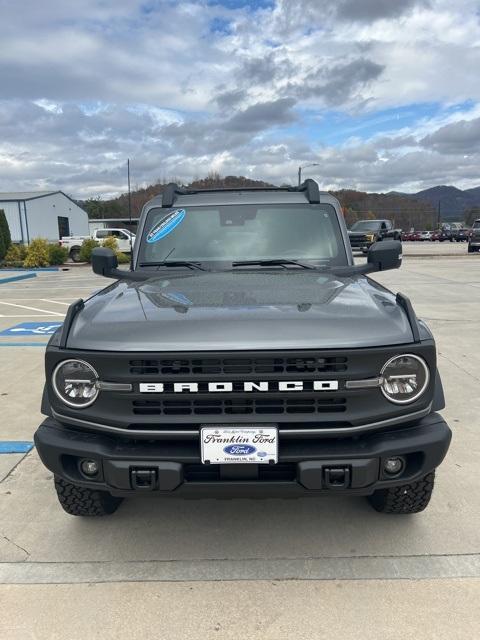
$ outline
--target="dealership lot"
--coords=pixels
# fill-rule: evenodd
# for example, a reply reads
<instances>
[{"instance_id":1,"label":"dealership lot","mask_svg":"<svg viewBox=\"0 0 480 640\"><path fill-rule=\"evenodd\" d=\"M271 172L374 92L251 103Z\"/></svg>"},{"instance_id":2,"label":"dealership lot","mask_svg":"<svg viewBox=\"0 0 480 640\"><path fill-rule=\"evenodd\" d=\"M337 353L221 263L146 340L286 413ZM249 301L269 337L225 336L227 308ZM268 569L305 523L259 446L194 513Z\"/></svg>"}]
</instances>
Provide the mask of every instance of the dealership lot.
<instances>
[{"instance_id":1,"label":"dealership lot","mask_svg":"<svg viewBox=\"0 0 480 640\"><path fill-rule=\"evenodd\" d=\"M321 629L341 633L348 629L384 631L384 638L394 637L393 614L399 615L411 633L438 624L437 638L474 637L479 624L478 609L480 566L479 420L480 344L480 254L467 255L465 244L405 243L403 268L374 276L378 281L411 297L417 314L428 322L437 339L439 366L448 402L444 415L454 431L453 445L437 476L437 488L428 510L419 516L399 517L376 514L362 498L241 501L126 500L113 517L85 521L65 515L57 503L50 473L41 465L35 452L0 454L0 588L0 600L6 601L6 616L0 621L10 638L36 638L31 629L47 629L55 611L57 626L51 636L38 632L38 637L86 637L92 612L107 608L104 637L123 638L145 620L151 621L144 637L159 637L160 617L166 638L174 628L178 637L285 638L312 638ZM41 418L39 407L43 381L43 356L49 328L61 321L69 303L109 284L83 266L64 271L39 273L35 278L0 285L0 332L24 323L38 323L35 334L24 330L0 337L0 381L1 441L30 443ZM355 598L365 614L359 619L353 615ZM111 628L122 611L126 613L120 629ZM81 613L74 608L79 595L85 598ZM375 613L366 613L370 597L375 601ZM73 617L79 618L74 629L68 627ZM339 607L352 610L339 617ZM207 612L203 607L207 600L213 603ZM230 619L221 608L232 610Z\"/></svg>"}]
</instances>

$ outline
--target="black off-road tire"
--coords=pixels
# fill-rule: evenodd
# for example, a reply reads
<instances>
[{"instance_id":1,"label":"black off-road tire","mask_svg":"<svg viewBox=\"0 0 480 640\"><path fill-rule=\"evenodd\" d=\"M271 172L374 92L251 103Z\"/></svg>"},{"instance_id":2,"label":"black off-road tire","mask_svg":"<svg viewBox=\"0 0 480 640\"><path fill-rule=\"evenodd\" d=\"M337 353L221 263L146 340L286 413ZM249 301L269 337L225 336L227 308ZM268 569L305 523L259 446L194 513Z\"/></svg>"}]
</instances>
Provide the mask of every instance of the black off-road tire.
<instances>
[{"instance_id":1,"label":"black off-road tire","mask_svg":"<svg viewBox=\"0 0 480 640\"><path fill-rule=\"evenodd\" d=\"M386 489L379 490L368 496L368 500L372 507L378 512L394 514L412 514L421 512L428 506L433 491L434 485L435 471L432 471L421 479L412 483Z\"/></svg>"},{"instance_id":2,"label":"black off-road tire","mask_svg":"<svg viewBox=\"0 0 480 640\"><path fill-rule=\"evenodd\" d=\"M55 487L58 499L62 507L68 514L76 516L102 516L114 513L122 501L122 498L114 497L104 491L94 490L76 485L55 476Z\"/></svg>"},{"instance_id":3,"label":"black off-road tire","mask_svg":"<svg viewBox=\"0 0 480 640\"><path fill-rule=\"evenodd\" d=\"M79 263L81 261L80 258L80 254L81 248L79 247L73 247L70 251L70 256L71 260L75 263Z\"/></svg>"}]
</instances>

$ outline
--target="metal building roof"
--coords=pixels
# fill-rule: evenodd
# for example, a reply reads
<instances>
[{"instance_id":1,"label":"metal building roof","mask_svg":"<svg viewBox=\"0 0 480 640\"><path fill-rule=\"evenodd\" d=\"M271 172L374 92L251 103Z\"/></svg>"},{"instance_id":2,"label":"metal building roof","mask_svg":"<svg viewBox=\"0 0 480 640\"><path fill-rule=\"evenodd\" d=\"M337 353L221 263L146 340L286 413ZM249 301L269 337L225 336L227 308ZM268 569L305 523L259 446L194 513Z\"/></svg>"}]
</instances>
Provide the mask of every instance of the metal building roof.
<instances>
[{"instance_id":1,"label":"metal building roof","mask_svg":"<svg viewBox=\"0 0 480 640\"><path fill-rule=\"evenodd\" d=\"M29 200L37 198L43 197L54 194L59 193L59 191L54 191L44 191L22 192L0 192L0 202L11 201L20 201Z\"/></svg>"}]
</instances>

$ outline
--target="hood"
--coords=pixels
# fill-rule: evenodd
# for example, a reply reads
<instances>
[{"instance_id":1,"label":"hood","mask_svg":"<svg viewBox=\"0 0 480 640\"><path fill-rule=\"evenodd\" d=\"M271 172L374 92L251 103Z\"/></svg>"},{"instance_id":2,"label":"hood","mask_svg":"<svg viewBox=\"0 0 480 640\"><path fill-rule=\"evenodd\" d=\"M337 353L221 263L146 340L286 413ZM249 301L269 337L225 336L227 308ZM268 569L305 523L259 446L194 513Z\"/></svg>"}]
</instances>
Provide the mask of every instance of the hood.
<instances>
[{"instance_id":1,"label":"hood","mask_svg":"<svg viewBox=\"0 0 480 640\"><path fill-rule=\"evenodd\" d=\"M316 271L285 270L255 271L170 273L141 282L120 281L94 295L76 317L70 330L67 347L76 349L114 351L186 351L351 348L403 344L412 342L412 334L407 317L391 292L364 276L340 277Z\"/></svg>"}]
</instances>

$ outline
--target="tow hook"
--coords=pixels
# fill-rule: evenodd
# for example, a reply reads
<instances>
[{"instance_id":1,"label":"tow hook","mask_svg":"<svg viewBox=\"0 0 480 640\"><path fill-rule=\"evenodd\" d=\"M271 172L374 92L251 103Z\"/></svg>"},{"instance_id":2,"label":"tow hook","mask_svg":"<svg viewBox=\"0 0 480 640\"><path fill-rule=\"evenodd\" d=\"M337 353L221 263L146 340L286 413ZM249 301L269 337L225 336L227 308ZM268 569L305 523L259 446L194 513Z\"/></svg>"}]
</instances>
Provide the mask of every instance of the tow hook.
<instances>
[{"instance_id":1,"label":"tow hook","mask_svg":"<svg viewBox=\"0 0 480 640\"><path fill-rule=\"evenodd\" d=\"M349 488L351 477L350 469L347 467L325 467L324 470L324 484L327 489L338 490Z\"/></svg>"},{"instance_id":2,"label":"tow hook","mask_svg":"<svg viewBox=\"0 0 480 640\"><path fill-rule=\"evenodd\" d=\"M132 488L136 490L148 491L152 491L156 489L157 483L157 470L149 468L132 468L130 472L131 484Z\"/></svg>"}]
</instances>

